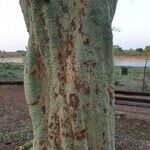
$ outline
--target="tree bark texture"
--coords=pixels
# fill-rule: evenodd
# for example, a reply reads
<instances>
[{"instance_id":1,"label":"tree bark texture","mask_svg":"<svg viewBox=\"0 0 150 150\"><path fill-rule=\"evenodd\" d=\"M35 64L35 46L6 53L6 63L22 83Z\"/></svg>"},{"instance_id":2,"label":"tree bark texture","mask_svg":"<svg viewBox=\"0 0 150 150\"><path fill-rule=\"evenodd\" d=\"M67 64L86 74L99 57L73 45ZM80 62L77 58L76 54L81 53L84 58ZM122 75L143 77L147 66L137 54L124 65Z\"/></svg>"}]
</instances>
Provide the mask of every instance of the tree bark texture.
<instances>
[{"instance_id":1,"label":"tree bark texture","mask_svg":"<svg viewBox=\"0 0 150 150\"><path fill-rule=\"evenodd\" d=\"M25 92L27 104L28 104L32 121L34 138L33 141L33 150L115 150L114 123L114 101L112 85L113 76L112 45L112 40L111 23L115 12L117 0L20 0L20 3L25 20L29 35L28 49L26 58L25 71Z\"/></svg>"}]
</instances>

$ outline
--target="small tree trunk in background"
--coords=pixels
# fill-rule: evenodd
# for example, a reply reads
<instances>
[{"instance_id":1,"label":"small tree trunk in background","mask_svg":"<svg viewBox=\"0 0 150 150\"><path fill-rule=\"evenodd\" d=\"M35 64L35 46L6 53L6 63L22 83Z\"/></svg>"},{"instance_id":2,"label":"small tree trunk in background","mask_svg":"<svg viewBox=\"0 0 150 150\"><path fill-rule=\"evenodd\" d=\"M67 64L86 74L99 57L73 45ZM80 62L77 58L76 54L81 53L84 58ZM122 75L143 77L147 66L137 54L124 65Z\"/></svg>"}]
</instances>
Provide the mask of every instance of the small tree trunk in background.
<instances>
[{"instance_id":1,"label":"small tree trunk in background","mask_svg":"<svg viewBox=\"0 0 150 150\"><path fill-rule=\"evenodd\" d=\"M144 68L143 77L142 90L143 93L146 89L146 85L145 80L146 71L148 59L148 54L147 54Z\"/></svg>"},{"instance_id":2,"label":"small tree trunk in background","mask_svg":"<svg viewBox=\"0 0 150 150\"><path fill-rule=\"evenodd\" d=\"M115 11L117 0L20 0L21 7L23 12L26 24L29 34L29 42L25 67L25 90L26 100L29 107L31 117L33 126L34 137L33 144L33 150L39 150L43 149L58 150L114 150L115 148L114 139L114 105L112 83L113 78L112 75L113 70L112 55L112 39L111 24Z\"/></svg>"}]
</instances>

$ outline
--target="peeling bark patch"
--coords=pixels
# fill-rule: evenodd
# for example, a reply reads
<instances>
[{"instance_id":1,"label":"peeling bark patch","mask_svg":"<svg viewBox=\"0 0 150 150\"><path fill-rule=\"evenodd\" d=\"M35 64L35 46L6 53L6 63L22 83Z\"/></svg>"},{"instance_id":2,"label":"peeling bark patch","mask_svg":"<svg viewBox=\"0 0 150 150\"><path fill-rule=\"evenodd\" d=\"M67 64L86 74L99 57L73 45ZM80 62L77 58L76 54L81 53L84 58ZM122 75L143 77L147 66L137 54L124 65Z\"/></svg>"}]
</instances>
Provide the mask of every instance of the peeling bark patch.
<instances>
[{"instance_id":1,"label":"peeling bark patch","mask_svg":"<svg viewBox=\"0 0 150 150\"><path fill-rule=\"evenodd\" d=\"M83 130L79 132L75 132L74 135L75 139L77 140L81 140L86 138L87 134L86 133L86 129L83 129Z\"/></svg>"},{"instance_id":2,"label":"peeling bark patch","mask_svg":"<svg viewBox=\"0 0 150 150\"><path fill-rule=\"evenodd\" d=\"M77 121L76 118L77 120L77 115L74 111L72 114L71 112L71 117L75 123Z\"/></svg>"},{"instance_id":3,"label":"peeling bark patch","mask_svg":"<svg viewBox=\"0 0 150 150\"><path fill-rule=\"evenodd\" d=\"M63 131L62 136L69 138L73 138L73 132L64 132Z\"/></svg>"},{"instance_id":4,"label":"peeling bark patch","mask_svg":"<svg viewBox=\"0 0 150 150\"><path fill-rule=\"evenodd\" d=\"M37 70L39 74L44 75L45 75L44 72L45 69L44 64L42 60L43 60L41 55L38 51L38 59L37 64L38 70Z\"/></svg>"},{"instance_id":5,"label":"peeling bark patch","mask_svg":"<svg viewBox=\"0 0 150 150\"><path fill-rule=\"evenodd\" d=\"M77 95L73 93L69 95L69 99L70 99L69 105L75 109L77 109L79 105L79 99Z\"/></svg>"},{"instance_id":6,"label":"peeling bark patch","mask_svg":"<svg viewBox=\"0 0 150 150\"><path fill-rule=\"evenodd\" d=\"M62 88L64 87L60 88L59 89L60 96L61 95L64 97L66 97L65 90Z\"/></svg>"},{"instance_id":7,"label":"peeling bark patch","mask_svg":"<svg viewBox=\"0 0 150 150\"><path fill-rule=\"evenodd\" d=\"M61 27L62 27L58 16L56 18L56 25L58 28L58 35L60 39L62 38Z\"/></svg>"},{"instance_id":8,"label":"peeling bark patch","mask_svg":"<svg viewBox=\"0 0 150 150\"><path fill-rule=\"evenodd\" d=\"M109 101L111 107L113 102L114 96L114 92L112 87L111 85L108 89L109 99L110 97L110 103Z\"/></svg>"},{"instance_id":9,"label":"peeling bark patch","mask_svg":"<svg viewBox=\"0 0 150 150\"><path fill-rule=\"evenodd\" d=\"M82 86L82 81L78 78L77 77L74 81L75 87L78 92L80 92L81 89L83 85Z\"/></svg>"},{"instance_id":10,"label":"peeling bark patch","mask_svg":"<svg viewBox=\"0 0 150 150\"><path fill-rule=\"evenodd\" d=\"M38 104L38 101L36 101L30 104L31 105L33 106Z\"/></svg>"},{"instance_id":11,"label":"peeling bark patch","mask_svg":"<svg viewBox=\"0 0 150 150\"><path fill-rule=\"evenodd\" d=\"M44 98L45 97L41 96L38 95L35 101L36 102L34 102L28 105L33 105L31 106L38 105L43 105L44 99Z\"/></svg>"},{"instance_id":12,"label":"peeling bark patch","mask_svg":"<svg viewBox=\"0 0 150 150\"><path fill-rule=\"evenodd\" d=\"M74 20L74 18L71 22L71 27L70 27L72 31L75 31L76 29L76 24Z\"/></svg>"},{"instance_id":13,"label":"peeling bark patch","mask_svg":"<svg viewBox=\"0 0 150 150\"><path fill-rule=\"evenodd\" d=\"M50 133L51 138L53 138L53 136L54 134L54 139L53 139L55 144L56 149L60 150L59 149L61 150L63 148L61 146L62 144L60 132L60 127L59 116L55 113L52 117L52 121L50 125L50 127L52 130Z\"/></svg>"},{"instance_id":14,"label":"peeling bark patch","mask_svg":"<svg viewBox=\"0 0 150 150\"><path fill-rule=\"evenodd\" d=\"M60 81L62 81L66 82L67 78L66 80L66 77L63 72L58 72L57 76Z\"/></svg>"},{"instance_id":15,"label":"peeling bark patch","mask_svg":"<svg viewBox=\"0 0 150 150\"><path fill-rule=\"evenodd\" d=\"M67 39L65 43L64 41L64 47L66 47L66 51L67 57L71 55L73 51L74 45L72 40L70 39L68 39L68 41Z\"/></svg>"}]
</instances>

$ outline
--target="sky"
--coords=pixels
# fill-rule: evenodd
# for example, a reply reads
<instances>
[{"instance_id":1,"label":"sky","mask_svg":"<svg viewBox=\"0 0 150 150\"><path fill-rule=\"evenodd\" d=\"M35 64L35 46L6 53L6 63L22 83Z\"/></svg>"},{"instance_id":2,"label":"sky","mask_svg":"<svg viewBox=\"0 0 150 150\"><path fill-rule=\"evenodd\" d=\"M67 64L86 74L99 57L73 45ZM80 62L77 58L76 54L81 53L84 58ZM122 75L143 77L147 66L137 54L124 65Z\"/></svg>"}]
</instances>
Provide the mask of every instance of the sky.
<instances>
[{"instance_id":1,"label":"sky","mask_svg":"<svg viewBox=\"0 0 150 150\"><path fill-rule=\"evenodd\" d=\"M150 45L150 4L150 0L118 0L117 8L116 12L112 25L113 26L120 28L120 32L113 32L114 34L114 44L117 45L121 46L124 49L128 49L132 48L134 49L139 48L143 48L147 45Z\"/></svg>"},{"instance_id":2,"label":"sky","mask_svg":"<svg viewBox=\"0 0 150 150\"><path fill-rule=\"evenodd\" d=\"M115 16L112 25L113 26L120 29L120 32L113 32L114 36L114 45L118 45L122 47L124 49L130 49L143 48L147 45L150 45L150 18L149 20L150 12L150 0L118 0L117 8ZM19 3L19 0L0 0L0 50L11 51L21 50L25 50L26 45L27 47L28 35Z\"/></svg>"}]
</instances>

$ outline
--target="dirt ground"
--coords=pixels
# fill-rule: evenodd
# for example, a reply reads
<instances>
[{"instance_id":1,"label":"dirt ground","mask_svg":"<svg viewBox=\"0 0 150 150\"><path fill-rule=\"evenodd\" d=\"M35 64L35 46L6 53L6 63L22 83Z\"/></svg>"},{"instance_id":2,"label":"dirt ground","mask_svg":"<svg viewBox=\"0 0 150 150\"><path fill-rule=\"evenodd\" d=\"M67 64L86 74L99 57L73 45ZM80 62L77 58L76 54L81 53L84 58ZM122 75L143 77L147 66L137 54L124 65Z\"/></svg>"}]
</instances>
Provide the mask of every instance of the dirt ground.
<instances>
[{"instance_id":1,"label":"dirt ground","mask_svg":"<svg viewBox=\"0 0 150 150\"><path fill-rule=\"evenodd\" d=\"M14 86L4 86L0 85L0 150L17 150L19 146L23 144L32 139L32 128L28 110L25 101L23 87L22 85ZM116 117L116 150L149 150L150 148L150 128L149 123L142 120L133 120L129 118L127 120L124 115L120 115ZM120 109L122 110L124 108L119 107L119 111Z\"/></svg>"},{"instance_id":2,"label":"dirt ground","mask_svg":"<svg viewBox=\"0 0 150 150\"><path fill-rule=\"evenodd\" d=\"M24 95L23 86L1 86L0 84L0 150L16 150L18 146L23 144L27 141L31 139L32 139L32 130L31 123L28 110L26 105Z\"/></svg>"}]
</instances>

